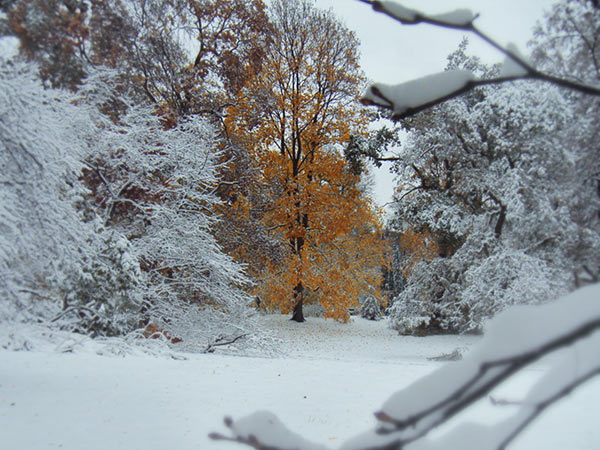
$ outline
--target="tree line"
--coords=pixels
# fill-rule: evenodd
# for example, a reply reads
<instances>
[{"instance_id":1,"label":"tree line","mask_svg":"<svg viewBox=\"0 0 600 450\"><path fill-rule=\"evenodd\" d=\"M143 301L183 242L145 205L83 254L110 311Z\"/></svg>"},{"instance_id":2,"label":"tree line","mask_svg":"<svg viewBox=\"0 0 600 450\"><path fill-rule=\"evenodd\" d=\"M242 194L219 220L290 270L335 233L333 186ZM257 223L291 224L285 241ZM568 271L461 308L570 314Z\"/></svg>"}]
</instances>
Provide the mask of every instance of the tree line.
<instances>
[{"instance_id":1,"label":"tree line","mask_svg":"<svg viewBox=\"0 0 600 450\"><path fill-rule=\"evenodd\" d=\"M310 2L213 1L175 0L16 0L1 2L0 33L18 42L18 55L3 64L3 196L3 290L11 302L11 315L33 310L55 323L93 334L120 334L151 327L143 333L161 337L190 333L202 341L220 332L219 320L229 322L231 335L252 335L236 328L242 322L253 322L250 305L291 313L294 320L304 321L303 305L318 302L325 316L348 321L350 309L371 296L387 309L393 327L403 334L479 331L487 319L511 304L539 301L598 278L598 181L595 116L597 98L538 82L471 84L465 94L430 109L415 109L401 122L374 130L372 122L396 114L360 106L366 83L358 62L359 40L328 11L321 11ZM445 79L457 73L482 80L530 79L528 69L592 88L598 79L596 11L583 2L559 6L536 28L531 63L511 50L504 65L489 66L468 55L467 40L449 56ZM368 162L392 161L398 177L392 217L385 225L369 199ZM473 21L452 27L471 29ZM408 132L400 143L399 129Z\"/></svg>"},{"instance_id":2,"label":"tree line","mask_svg":"<svg viewBox=\"0 0 600 450\"><path fill-rule=\"evenodd\" d=\"M369 197L364 167L351 166L343 151L353 137L370 135L368 125L377 115L359 104L365 81L358 62L358 39L329 12L316 9L310 1L277 0L268 7L260 0L223 2L208 0L14 0L0 3L0 32L5 42L17 42L18 54L4 58L2 119L3 211L2 292L11 301L2 313L6 317L47 321L90 335L118 335L131 333L192 343L252 334L257 325L250 307L254 304L292 314L293 320L304 321L303 304L309 298L321 303L325 316L348 321L348 310L362 293L381 298L380 281L385 250L380 217Z\"/></svg>"}]
</instances>

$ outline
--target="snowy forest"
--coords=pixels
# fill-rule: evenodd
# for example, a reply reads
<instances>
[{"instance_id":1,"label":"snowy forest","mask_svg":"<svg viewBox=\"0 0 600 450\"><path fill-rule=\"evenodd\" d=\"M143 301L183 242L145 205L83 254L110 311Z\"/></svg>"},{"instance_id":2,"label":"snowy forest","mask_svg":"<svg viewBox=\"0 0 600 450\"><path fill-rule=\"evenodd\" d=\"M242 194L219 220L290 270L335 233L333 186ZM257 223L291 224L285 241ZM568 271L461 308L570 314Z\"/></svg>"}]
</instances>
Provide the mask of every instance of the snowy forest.
<instances>
[{"instance_id":1,"label":"snowy forest","mask_svg":"<svg viewBox=\"0 0 600 450\"><path fill-rule=\"evenodd\" d=\"M27 365L39 371L47 363L19 360L24 352L139 361L139 371L163 366L165 380L188 376L161 361L192 362L206 380L219 381L205 370L224 364L241 373L242 396L255 388L258 397L211 410L203 430L216 431L224 414L245 417L224 419L229 433L214 432L197 448L326 449L308 430L346 420L333 410L328 422L317 419L320 405L337 403L325 397L304 416L293 413L292 432L280 421L287 413L254 412L267 395L270 374L296 368L287 380L300 387L305 359L321 372L335 374L367 364L374 372L363 391L380 403L375 422L354 422L341 430L344 449L505 449L549 408L589 380L600 400L600 386L591 378L600 373L600 127L600 4L593 0L556 1L536 24L527 50L499 44L477 25L478 13L464 8L435 15L388 1L356 0L368 15L382 15L397 25L451 29L464 38L447 57L445 71L395 85L368 81L360 65L361 41L335 13L310 0L0 0L0 367L0 428L19 430L28 413L11 414L11 379L21 379ZM410 369L410 378L381 393L376 376L407 364L406 358L383 363L384 355L431 350L423 369ZM468 423L435 432L488 398L515 413L490 425ZM393 198L387 213L373 201L374 177L384 162L394 174ZM534 386L518 400L497 399L496 389L519 375ZM490 64L470 53L470 42L478 39L504 56L504 63ZM600 445L600 433L581 438L578 449L590 450ZM213 390L223 396L238 379L228 373ZM377 408L364 400L352 411L367 415ZM133 443L112 438L110 447L134 448ZM69 448L104 448L76 439ZM66 363L74 374L90 361ZM95 375L113 374L110 362ZM312 389L319 377L304 373ZM15 438L13 448L31 448ZM339 358L347 367L326 365ZM319 347L305 353L309 340Z\"/></svg>"}]
</instances>

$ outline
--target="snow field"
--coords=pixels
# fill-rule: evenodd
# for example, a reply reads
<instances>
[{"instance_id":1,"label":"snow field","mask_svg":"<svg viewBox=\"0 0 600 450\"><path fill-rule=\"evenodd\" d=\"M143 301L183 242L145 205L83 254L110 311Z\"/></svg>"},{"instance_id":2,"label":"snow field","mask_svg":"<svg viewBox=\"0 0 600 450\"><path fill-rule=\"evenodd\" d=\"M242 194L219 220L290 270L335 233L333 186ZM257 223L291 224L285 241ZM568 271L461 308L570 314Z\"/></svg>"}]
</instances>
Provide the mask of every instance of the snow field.
<instances>
[{"instance_id":1,"label":"snow field","mask_svg":"<svg viewBox=\"0 0 600 450\"><path fill-rule=\"evenodd\" d=\"M478 337L440 336L424 338L400 337L387 328L385 321L371 322L356 318L348 325L312 318L305 324L291 323L283 316L267 316L264 321L278 333L284 356L277 358L250 358L216 354L170 354L180 359L172 359L167 351L161 356L137 353L122 356L114 355L114 344L104 346L96 341L82 340L77 344L32 341L32 352L0 350L0 448L12 450L79 449L141 450L176 449L227 450L245 448L231 443L210 441L207 436L210 431L225 431L221 420L226 414L238 418L259 410L268 410L276 414L286 426L310 440L335 448L354 435L374 425L373 414L392 393L445 364L426 359L476 344ZM593 381L543 417L513 448L576 449L599 449L600 433L596 426L600 411L600 382ZM544 364L540 363L494 393L495 399L517 401L543 372ZM494 406L486 398L464 417L489 424L511 412L512 406Z\"/></svg>"}]
</instances>

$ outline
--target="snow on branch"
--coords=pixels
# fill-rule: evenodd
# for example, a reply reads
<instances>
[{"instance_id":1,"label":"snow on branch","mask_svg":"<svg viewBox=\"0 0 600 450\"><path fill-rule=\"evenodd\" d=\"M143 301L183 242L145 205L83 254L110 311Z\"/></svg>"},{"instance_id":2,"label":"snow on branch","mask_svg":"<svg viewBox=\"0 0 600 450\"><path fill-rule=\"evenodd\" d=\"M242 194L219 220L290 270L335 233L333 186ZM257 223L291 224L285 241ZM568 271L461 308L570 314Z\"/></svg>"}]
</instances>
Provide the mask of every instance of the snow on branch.
<instances>
[{"instance_id":1,"label":"snow on branch","mask_svg":"<svg viewBox=\"0 0 600 450\"><path fill-rule=\"evenodd\" d=\"M224 421L226 426L232 431L233 437L227 437L217 433L210 434L210 437L215 440L224 440L242 443L261 450L290 450L294 449L301 450L328 450L327 447L312 443L305 439L300 435L288 430L274 414L266 411L260 411L234 422L231 418L227 417Z\"/></svg>"},{"instance_id":2,"label":"snow on branch","mask_svg":"<svg viewBox=\"0 0 600 450\"><path fill-rule=\"evenodd\" d=\"M431 75L396 85L376 84L372 85L361 101L366 104L383 106L392 110L395 116L400 116L414 110L433 103L438 103L449 96L456 96L458 92L463 92L470 89L475 77L472 72L465 70L452 70Z\"/></svg>"},{"instance_id":3,"label":"snow on branch","mask_svg":"<svg viewBox=\"0 0 600 450\"><path fill-rule=\"evenodd\" d=\"M412 24L426 23L438 26L466 31L473 33L506 56L501 72L499 77L476 80L473 74L467 71L451 71L431 75L394 86L382 84L375 84L370 87L362 100L364 104L383 107L393 112L392 119L399 120L410 116L463 94L479 86L526 79L543 81L589 95L600 96L600 88L576 82L537 71L520 53L515 45L502 46L477 28L473 22L478 16L467 10L462 9L435 15L428 15L417 10L405 7L395 2L389 1L358 0L372 6L375 11L380 12L404 24Z\"/></svg>"},{"instance_id":4,"label":"snow on branch","mask_svg":"<svg viewBox=\"0 0 600 450\"><path fill-rule=\"evenodd\" d=\"M475 423L467 423L434 440L420 440L419 450L424 450L446 448L463 448L465 436L469 436L469 444L481 450L488 450L503 449L516 438L521 431L552 404L569 394L578 386L600 373L600 361L597 350L600 340L600 335L597 331L593 336L582 340L573 345L573 350L564 356L537 384L522 401L515 403L520 408L515 414L502 422L491 426L485 426Z\"/></svg>"},{"instance_id":5,"label":"snow on branch","mask_svg":"<svg viewBox=\"0 0 600 450\"><path fill-rule=\"evenodd\" d=\"M507 45L507 51L510 53L506 56L500 71L500 77L519 77L526 76L528 72L527 67L523 66L520 62L509 55L512 54L519 55L521 61L525 61L525 57L521 55L516 45L511 43Z\"/></svg>"},{"instance_id":6,"label":"snow on branch","mask_svg":"<svg viewBox=\"0 0 600 450\"><path fill-rule=\"evenodd\" d=\"M465 9L459 9L446 13L435 15L428 15L417 10L405 7L395 2L387 1L359 0L362 2L372 5L373 9L383 13L407 25L422 23L428 23L440 26L458 29L470 29L471 24L478 16L473 14L471 10Z\"/></svg>"},{"instance_id":7,"label":"snow on branch","mask_svg":"<svg viewBox=\"0 0 600 450\"><path fill-rule=\"evenodd\" d=\"M520 306L506 311L492 320L481 344L462 360L447 365L391 396L376 415L379 425L347 442L341 448L345 450L381 450L401 448L412 442L419 442L419 449L448 449L472 447L475 442L478 448L494 450L503 449L535 418L548 407L600 372L600 355L597 351L600 340L600 283L579 290L556 301L542 306ZM568 351L552 362L552 367L531 389L515 414L501 423L488 427L477 424L464 424L455 428L438 440L428 440L426 435L486 395L495 387L531 363L556 350L568 347ZM217 433L210 435L213 439L235 441L261 450L322 450L326 448L306 441L303 437L290 431L270 412L258 412L237 421L226 419L225 423L231 431L232 438Z\"/></svg>"}]
</instances>

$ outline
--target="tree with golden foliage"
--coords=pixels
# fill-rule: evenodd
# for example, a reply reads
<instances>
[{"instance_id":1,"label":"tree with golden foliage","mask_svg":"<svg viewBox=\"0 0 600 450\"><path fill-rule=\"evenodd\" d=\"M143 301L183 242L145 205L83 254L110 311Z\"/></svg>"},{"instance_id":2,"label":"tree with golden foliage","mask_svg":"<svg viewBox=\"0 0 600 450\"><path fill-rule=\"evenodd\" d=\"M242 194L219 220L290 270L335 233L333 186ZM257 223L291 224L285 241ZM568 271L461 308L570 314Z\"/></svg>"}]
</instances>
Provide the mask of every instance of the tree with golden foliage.
<instances>
[{"instance_id":1,"label":"tree with golden foliage","mask_svg":"<svg viewBox=\"0 0 600 450\"><path fill-rule=\"evenodd\" d=\"M327 316L347 321L347 308L355 304L357 295L373 286L379 286L379 276L383 253L377 216L368 199L360 188L360 177L350 171L341 149L349 142L351 134L366 134L367 116L357 101L364 79L358 63L358 42L354 34L342 25L331 13L315 9L309 1L276 0L271 6L273 33L272 45L266 51L261 71L255 76L250 76L240 94L235 106L229 108L226 122L229 132L243 140L259 167L265 202L263 221L282 248L275 258L270 258L259 267L251 267L258 279L258 292L266 304L286 312L293 311L292 320L303 322L303 293L306 288L317 293Z\"/></svg>"}]
</instances>

